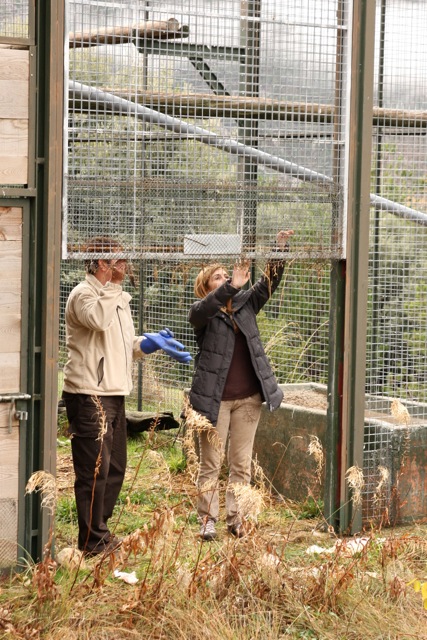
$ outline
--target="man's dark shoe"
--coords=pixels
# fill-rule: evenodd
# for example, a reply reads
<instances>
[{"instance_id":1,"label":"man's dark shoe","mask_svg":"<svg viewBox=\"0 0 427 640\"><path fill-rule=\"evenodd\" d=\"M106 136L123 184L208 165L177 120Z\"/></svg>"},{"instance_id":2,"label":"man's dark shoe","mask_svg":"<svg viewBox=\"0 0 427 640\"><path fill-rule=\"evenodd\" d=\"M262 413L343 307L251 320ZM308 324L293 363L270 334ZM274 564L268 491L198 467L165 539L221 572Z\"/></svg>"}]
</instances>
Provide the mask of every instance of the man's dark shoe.
<instances>
[{"instance_id":1,"label":"man's dark shoe","mask_svg":"<svg viewBox=\"0 0 427 640\"><path fill-rule=\"evenodd\" d=\"M106 544L101 544L96 547L92 549L84 550L83 553L85 557L93 557L101 555L108 555L117 552L122 544L122 540L116 536L112 536Z\"/></svg>"}]
</instances>

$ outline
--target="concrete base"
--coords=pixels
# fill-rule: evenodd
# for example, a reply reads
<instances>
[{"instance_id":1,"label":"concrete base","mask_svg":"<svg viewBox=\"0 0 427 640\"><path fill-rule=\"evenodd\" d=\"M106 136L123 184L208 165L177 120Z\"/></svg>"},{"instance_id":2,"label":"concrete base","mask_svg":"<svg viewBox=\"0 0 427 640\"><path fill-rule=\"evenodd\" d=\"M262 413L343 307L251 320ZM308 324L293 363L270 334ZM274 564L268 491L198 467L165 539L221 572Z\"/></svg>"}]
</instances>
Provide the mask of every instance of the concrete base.
<instances>
[{"instance_id":1,"label":"concrete base","mask_svg":"<svg viewBox=\"0 0 427 640\"><path fill-rule=\"evenodd\" d=\"M368 396L366 400L364 443L364 465L365 486L363 498L363 519L365 523L379 520L386 512L393 524L416 521L427 517L427 405L401 401L411 416L408 424L399 422L399 417L392 417L390 408L393 398ZM316 436L325 448L327 400L325 385L309 384L281 385L285 396L284 401L278 410L271 414L263 405L260 422L255 439L254 452L268 479L277 491L285 497L295 501L303 501L311 495L322 500L324 478L317 479L315 459L308 452L311 434ZM381 466L388 470L389 476L378 493L378 488L381 477Z\"/></svg>"}]
</instances>

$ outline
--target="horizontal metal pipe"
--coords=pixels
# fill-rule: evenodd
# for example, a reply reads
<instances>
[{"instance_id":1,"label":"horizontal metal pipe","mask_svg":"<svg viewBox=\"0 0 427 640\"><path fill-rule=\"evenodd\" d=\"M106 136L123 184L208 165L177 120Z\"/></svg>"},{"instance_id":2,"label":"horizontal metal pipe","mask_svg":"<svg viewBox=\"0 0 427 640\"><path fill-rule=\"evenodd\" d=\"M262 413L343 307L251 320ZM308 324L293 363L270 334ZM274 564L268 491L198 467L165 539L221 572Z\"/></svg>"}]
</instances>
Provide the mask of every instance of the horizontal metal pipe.
<instances>
[{"instance_id":1,"label":"horizontal metal pipe","mask_svg":"<svg viewBox=\"0 0 427 640\"><path fill-rule=\"evenodd\" d=\"M107 108L110 112L121 115L134 115L146 122L152 124L165 126L169 130L181 134L189 135L194 139L205 144L221 149L231 154L252 158L258 163L282 173L288 174L301 179L327 185L333 185L332 179L320 173L307 169L296 164L244 144L232 139L223 137L203 128L189 124L177 118L163 114L150 108L135 103L110 93L75 82L71 80L70 85L71 102L77 96L80 101L92 104L97 108L102 106L102 112Z\"/></svg>"}]
</instances>

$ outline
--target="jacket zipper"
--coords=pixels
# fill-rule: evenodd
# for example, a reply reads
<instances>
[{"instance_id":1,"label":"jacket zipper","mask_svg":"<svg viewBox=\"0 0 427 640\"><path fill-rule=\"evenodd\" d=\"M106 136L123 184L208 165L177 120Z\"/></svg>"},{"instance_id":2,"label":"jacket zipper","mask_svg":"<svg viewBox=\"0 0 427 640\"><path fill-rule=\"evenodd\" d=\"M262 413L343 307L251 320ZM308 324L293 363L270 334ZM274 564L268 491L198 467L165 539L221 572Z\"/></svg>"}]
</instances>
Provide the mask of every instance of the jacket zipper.
<instances>
[{"instance_id":1,"label":"jacket zipper","mask_svg":"<svg viewBox=\"0 0 427 640\"><path fill-rule=\"evenodd\" d=\"M127 377L128 365L127 354L126 345L124 337L123 329L120 316L119 313L119 308L117 305L116 310L116 311L121 332L124 349L125 357L125 366L126 364L125 374L126 388L128 383Z\"/></svg>"}]
</instances>

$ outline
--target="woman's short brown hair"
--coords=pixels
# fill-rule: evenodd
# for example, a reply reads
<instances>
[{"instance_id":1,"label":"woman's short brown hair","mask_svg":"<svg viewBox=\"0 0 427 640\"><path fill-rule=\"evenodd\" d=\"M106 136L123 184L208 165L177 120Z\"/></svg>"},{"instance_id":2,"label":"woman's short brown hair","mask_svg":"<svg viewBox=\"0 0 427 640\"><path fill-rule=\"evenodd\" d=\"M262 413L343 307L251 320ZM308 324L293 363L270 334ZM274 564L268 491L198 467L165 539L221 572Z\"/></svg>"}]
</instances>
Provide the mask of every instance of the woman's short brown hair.
<instances>
[{"instance_id":1,"label":"woman's short brown hair","mask_svg":"<svg viewBox=\"0 0 427 640\"><path fill-rule=\"evenodd\" d=\"M201 299L205 297L209 293L209 289L208 285L210 277L219 269L227 270L222 264L218 263L213 263L202 268L196 278L194 286L194 292L196 297Z\"/></svg>"},{"instance_id":2,"label":"woman's short brown hair","mask_svg":"<svg viewBox=\"0 0 427 640\"><path fill-rule=\"evenodd\" d=\"M123 251L123 248L119 242L108 236L95 236L88 241L84 248L85 253L104 254L117 253ZM98 268L98 260L100 256L96 257L98 258L85 260L86 271L94 275Z\"/></svg>"}]
</instances>

